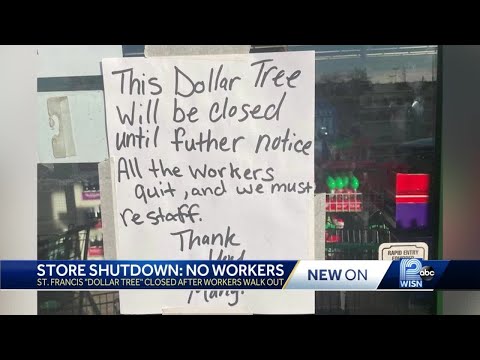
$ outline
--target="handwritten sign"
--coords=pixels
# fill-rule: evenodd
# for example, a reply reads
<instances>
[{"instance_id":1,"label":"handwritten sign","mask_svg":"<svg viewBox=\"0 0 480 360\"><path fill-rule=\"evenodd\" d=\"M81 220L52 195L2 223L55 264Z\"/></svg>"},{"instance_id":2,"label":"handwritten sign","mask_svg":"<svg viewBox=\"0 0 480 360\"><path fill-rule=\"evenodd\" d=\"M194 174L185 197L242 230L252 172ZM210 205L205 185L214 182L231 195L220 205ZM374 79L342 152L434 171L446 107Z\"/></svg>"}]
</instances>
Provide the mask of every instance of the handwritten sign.
<instances>
[{"instance_id":1,"label":"handwritten sign","mask_svg":"<svg viewBox=\"0 0 480 360\"><path fill-rule=\"evenodd\" d=\"M118 259L211 259L215 260L266 259L308 259L313 257L314 123L314 52L297 52L291 53L177 57L103 59L103 67L109 152L114 164ZM203 291L122 291L120 297L122 313L159 313L166 307L210 306L231 308L243 306L255 313L311 313L314 308L314 294L270 291Z\"/></svg>"}]
</instances>

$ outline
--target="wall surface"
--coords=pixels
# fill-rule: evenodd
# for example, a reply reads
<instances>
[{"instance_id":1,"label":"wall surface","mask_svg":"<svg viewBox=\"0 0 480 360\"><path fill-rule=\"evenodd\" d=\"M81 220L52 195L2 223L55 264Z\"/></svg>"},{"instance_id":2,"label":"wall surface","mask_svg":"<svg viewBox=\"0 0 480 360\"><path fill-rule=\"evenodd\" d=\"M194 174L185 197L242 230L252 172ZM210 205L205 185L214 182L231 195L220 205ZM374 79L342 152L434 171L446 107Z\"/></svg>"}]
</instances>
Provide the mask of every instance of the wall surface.
<instances>
[{"instance_id":1,"label":"wall surface","mask_svg":"<svg viewBox=\"0 0 480 360\"><path fill-rule=\"evenodd\" d=\"M36 136L37 96L36 91L38 58L35 46L0 46L0 128L0 226L1 230L0 241L0 259L36 259L37 252L36 237L37 217L36 200L37 196L36 177ZM36 291L0 291L0 314L37 314L37 296Z\"/></svg>"},{"instance_id":2,"label":"wall surface","mask_svg":"<svg viewBox=\"0 0 480 360\"><path fill-rule=\"evenodd\" d=\"M480 46L465 46L443 46L443 62L442 157L443 233L443 259L465 259L480 260L480 241L479 216L480 190L479 186L480 176L480 137ZM456 292L444 292L443 301L443 314L480 314L480 291L474 292L460 291Z\"/></svg>"}]
</instances>

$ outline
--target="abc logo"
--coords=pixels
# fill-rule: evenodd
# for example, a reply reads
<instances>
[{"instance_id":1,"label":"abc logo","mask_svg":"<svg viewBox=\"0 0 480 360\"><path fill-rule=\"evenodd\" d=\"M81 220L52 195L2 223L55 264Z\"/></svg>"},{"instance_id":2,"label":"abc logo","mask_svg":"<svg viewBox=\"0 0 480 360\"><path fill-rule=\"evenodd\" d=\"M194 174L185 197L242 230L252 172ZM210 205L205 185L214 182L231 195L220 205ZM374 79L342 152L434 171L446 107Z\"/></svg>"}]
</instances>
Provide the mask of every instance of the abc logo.
<instances>
[{"instance_id":1,"label":"abc logo","mask_svg":"<svg viewBox=\"0 0 480 360\"><path fill-rule=\"evenodd\" d=\"M420 274L421 279L425 281L430 281L434 277L435 273L434 269L430 266L424 266L420 271L419 276Z\"/></svg>"}]
</instances>

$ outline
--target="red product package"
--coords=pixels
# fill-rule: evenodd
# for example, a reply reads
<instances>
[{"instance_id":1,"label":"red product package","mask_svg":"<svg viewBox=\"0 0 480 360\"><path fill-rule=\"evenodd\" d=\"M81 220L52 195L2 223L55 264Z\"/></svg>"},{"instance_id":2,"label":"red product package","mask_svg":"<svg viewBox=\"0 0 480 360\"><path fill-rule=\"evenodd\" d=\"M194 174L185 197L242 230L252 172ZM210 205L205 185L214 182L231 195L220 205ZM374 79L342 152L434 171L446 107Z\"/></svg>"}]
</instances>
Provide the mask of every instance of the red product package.
<instances>
[{"instance_id":1,"label":"red product package","mask_svg":"<svg viewBox=\"0 0 480 360\"><path fill-rule=\"evenodd\" d=\"M429 195L430 178L430 174L410 174L406 173L390 172L389 175L389 187L392 193L396 195Z\"/></svg>"}]
</instances>

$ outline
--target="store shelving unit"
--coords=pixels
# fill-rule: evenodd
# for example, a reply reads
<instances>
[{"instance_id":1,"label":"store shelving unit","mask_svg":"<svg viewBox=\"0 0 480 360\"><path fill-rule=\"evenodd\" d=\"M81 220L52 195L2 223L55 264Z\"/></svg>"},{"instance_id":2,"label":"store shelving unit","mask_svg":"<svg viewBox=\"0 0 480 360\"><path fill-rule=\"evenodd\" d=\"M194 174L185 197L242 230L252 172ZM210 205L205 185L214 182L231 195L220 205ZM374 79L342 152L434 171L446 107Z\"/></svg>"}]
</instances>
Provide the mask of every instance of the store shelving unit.
<instances>
[{"instance_id":1,"label":"store shelving unit","mask_svg":"<svg viewBox=\"0 0 480 360\"><path fill-rule=\"evenodd\" d=\"M326 194L326 212L361 212L362 210L363 199L362 198L362 193L354 192L356 193L348 193L340 194L338 193Z\"/></svg>"},{"instance_id":2,"label":"store shelving unit","mask_svg":"<svg viewBox=\"0 0 480 360\"><path fill-rule=\"evenodd\" d=\"M83 291L38 291L38 313L44 315L85 315L89 314L98 315L113 315L120 314L119 305L118 291L97 292ZM64 233L40 236L38 240L38 253L37 255L39 260L86 260L88 257L88 252L90 244L90 226L85 226L73 227Z\"/></svg>"},{"instance_id":3,"label":"store shelving unit","mask_svg":"<svg viewBox=\"0 0 480 360\"><path fill-rule=\"evenodd\" d=\"M324 260L374 260L378 258L378 251L380 244L391 240L389 229L369 229L365 221L373 207L370 203L371 199L379 200L374 196L358 192L332 193L323 193L315 194L318 198L320 211L316 212L316 221L323 225L317 234L324 242ZM351 296L344 292L318 292L316 304L317 312L325 311L331 314L336 312L344 313L348 307L355 306L349 303ZM326 229L327 219L333 216L349 217L349 223L344 224L343 228Z\"/></svg>"},{"instance_id":4,"label":"store shelving unit","mask_svg":"<svg viewBox=\"0 0 480 360\"><path fill-rule=\"evenodd\" d=\"M378 248L381 243L391 240L390 233L387 229L378 230L358 225L352 228L325 229L326 255L326 259L359 259L372 260L377 258ZM345 215L345 213L360 214L372 206L364 206L363 192L352 192L350 193L335 193L325 194L325 206L326 214ZM363 222L363 219L358 219L358 222Z\"/></svg>"}]
</instances>

